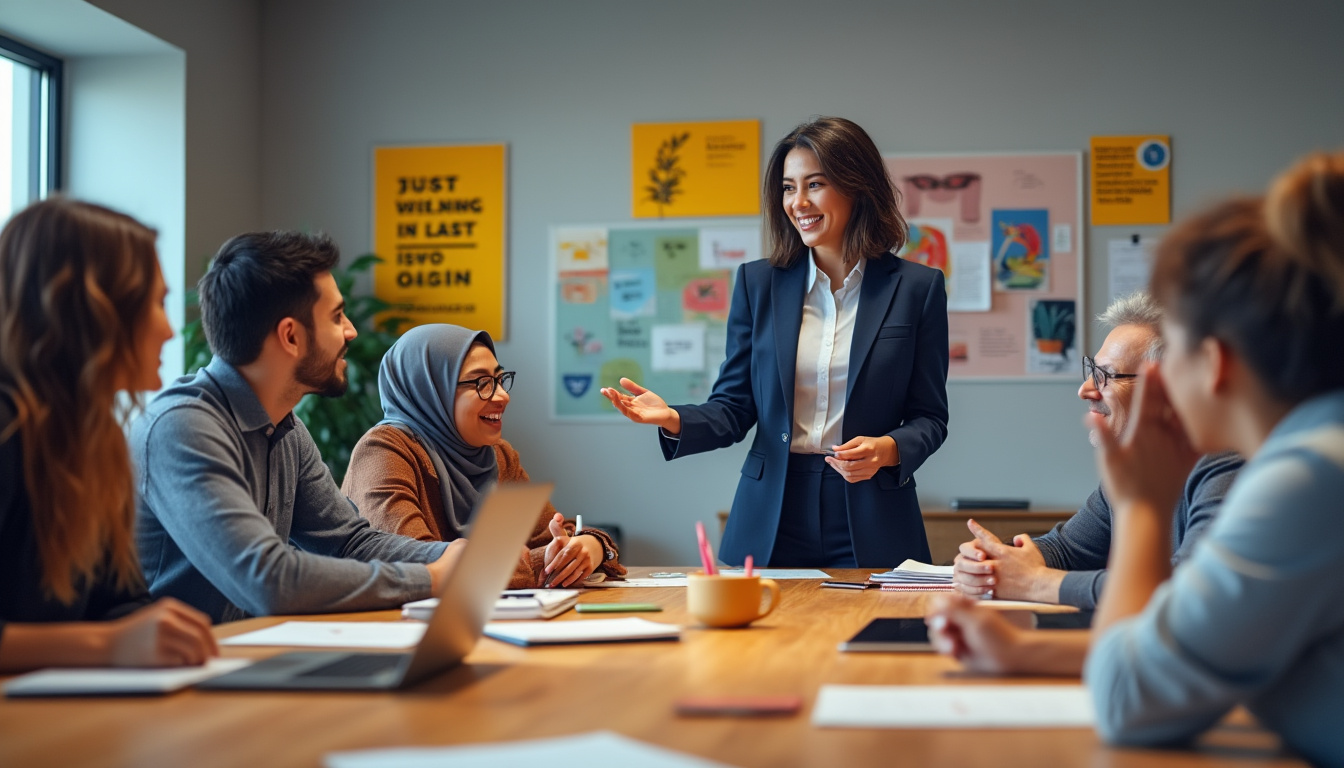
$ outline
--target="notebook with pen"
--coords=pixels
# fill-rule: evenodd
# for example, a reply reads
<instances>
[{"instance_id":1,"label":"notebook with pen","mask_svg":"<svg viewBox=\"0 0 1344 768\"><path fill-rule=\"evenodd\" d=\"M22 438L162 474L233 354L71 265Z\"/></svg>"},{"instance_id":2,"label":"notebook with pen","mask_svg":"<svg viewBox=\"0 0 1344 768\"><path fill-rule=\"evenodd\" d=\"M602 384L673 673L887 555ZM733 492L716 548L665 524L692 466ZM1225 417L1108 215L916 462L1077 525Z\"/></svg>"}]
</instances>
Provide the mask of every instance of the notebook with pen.
<instances>
[{"instance_id":1,"label":"notebook with pen","mask_svg":"<svg viewBox=\"0 0 1344 768\"><path fill-rule=\"evenodd\" d=\"M490 621L549 619L561 614L573 607L578 602L579 590L537 589L504 590L494 606L490 617ZM402 608L402 619L428 620L439 604L438 598L428 598L404 604Z\"/></svg>"}]
</instances>

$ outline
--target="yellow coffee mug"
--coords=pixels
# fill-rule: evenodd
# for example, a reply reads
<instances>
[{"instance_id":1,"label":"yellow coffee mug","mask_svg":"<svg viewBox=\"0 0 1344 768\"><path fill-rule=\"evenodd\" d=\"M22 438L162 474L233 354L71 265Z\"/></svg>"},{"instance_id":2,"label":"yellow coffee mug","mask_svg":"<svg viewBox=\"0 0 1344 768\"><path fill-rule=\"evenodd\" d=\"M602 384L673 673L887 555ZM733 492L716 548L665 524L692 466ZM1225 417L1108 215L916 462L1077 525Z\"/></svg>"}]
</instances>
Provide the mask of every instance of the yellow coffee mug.
<instances>
[{"instance_id":1,"label":"yellow coffee mug","mask_svg":"<svg viewBox=\"0 0 1344 768\"><path fill-rule=\"evenodd\" d=\"M698 572L688 574L687 601L688 613L704 626L720 628L743 627L771 613L780 602L780 588L774 580L761 578L757 576L709 575ZM762 610L761 605L763 593L768 591L771 596L768 605Z\"/></svg>"}]
</instances>

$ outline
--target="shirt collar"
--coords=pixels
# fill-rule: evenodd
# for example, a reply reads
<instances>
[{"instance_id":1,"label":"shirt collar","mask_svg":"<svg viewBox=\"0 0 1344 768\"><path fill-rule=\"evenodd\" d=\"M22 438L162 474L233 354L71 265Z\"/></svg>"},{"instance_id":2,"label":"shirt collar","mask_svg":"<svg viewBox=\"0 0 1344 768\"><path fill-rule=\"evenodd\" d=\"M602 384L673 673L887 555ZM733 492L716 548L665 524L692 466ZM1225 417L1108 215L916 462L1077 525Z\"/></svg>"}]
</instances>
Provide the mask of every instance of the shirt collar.
<instances>
[{"instance_id":1,"label":"shirt collar","mask_svg":"<svg viewBox=\"0 0 1344 768\"><path fill-rule=\"evenodd\" d=\"M227 402L238 427L242 432L264 431L273 443L278 440L294 428L294 414L289 412L272 431L271 419L251 386L238 370L219 356L215 356L204 370L216 384Z\"/></svg>"},{"instance_id":2,"label":"shirt collar","mask_svg":"<svg viewBox=\"0 0 1344 768\"><path fill-rule=\"evenodd\" d=\"M806 280L807 291L809 292L817 286L819 274L821 274L816 265L813 250L809 247L807 260L808 264L808 272ZM858 284L865 272L867 259L860 258L845 279L846 284L854 280L854 285ZM842 285L842 289L849 287Z\"/></svg>"}]
</instances>

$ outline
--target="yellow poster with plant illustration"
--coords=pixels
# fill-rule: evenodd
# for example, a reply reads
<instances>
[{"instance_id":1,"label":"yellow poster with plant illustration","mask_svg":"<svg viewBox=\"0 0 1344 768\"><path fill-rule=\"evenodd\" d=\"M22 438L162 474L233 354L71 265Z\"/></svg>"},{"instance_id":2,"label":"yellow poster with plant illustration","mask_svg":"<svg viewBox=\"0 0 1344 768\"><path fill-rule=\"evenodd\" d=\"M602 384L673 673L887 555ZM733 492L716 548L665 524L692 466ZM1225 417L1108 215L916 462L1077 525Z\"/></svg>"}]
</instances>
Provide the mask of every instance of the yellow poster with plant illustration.
<instances>
[{"instance_id":1,"label":"yellow poster with plant illustration","mask_svg":"<svg viewBox=\"0 0 1344 768\"><path fill-rule=\"evenodd\" d=\"M632 215L637 218L758 215L760 211L760 120L632 124Z\"/></svg>"},{"instance_id":2,"label":"yellow poster with plant illustration","mask_svg":"<svg viewBox=\"0 0 1344 768\"><path fill-rule=\"evenodd\" d=\"M505 339L506 209L506 148L505 144L465 146L379 147L374 150L373 230L374 252L384 260L374 268L374 294L393 306L386 315L411 318L412 326L439 321L487 331L497 342Z\"/></svg>"}]
</instances>

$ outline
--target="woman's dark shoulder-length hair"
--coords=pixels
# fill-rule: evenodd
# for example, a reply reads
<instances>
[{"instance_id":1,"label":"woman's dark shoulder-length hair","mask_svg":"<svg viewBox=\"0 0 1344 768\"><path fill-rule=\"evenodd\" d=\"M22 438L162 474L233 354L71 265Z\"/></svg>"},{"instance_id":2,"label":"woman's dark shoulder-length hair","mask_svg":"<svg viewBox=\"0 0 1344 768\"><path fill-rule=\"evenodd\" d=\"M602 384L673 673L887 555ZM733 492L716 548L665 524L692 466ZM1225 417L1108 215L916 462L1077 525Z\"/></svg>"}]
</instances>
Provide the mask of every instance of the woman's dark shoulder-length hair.
<instances>
[{"instance_id":1,"label":"woman's dark shoulder-length hair","mask_svg":"<svg viewBox=\"0 0 1344 768\"><path fill-rule=\"evenodd\" d=\"M793 148L804 147L814 152L827 179L837 190L852 200L852 213L844 234L844 254L872 259L904 246L909 227L898 209L898 198L876 145L861 127L847 119L835 117L817 117L796 127L776 145L769 160L762 187L763 207L766 213L768 237L767 258L774 267L791 266L804 247L800 236L781 204L785 158Z\"/></svg>"}]
</instances>

